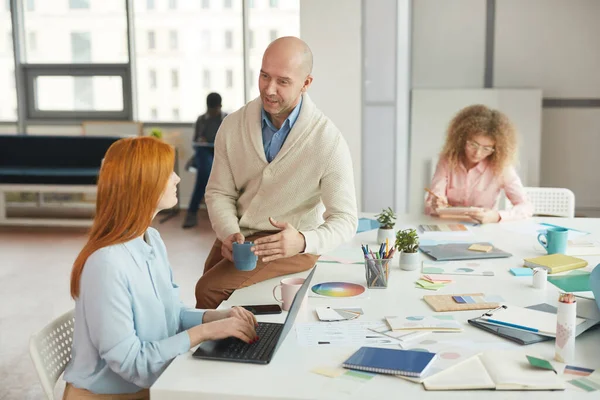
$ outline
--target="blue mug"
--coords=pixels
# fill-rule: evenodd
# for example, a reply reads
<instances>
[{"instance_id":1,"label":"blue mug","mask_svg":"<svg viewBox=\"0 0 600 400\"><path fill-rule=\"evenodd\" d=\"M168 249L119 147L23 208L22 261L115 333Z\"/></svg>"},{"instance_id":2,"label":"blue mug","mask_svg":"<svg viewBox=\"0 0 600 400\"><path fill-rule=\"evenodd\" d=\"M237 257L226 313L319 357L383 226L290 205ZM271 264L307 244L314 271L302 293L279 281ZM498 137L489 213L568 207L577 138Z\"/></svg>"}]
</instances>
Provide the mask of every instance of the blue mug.
<instances>
[{"instance_id":1,"label":"blue mug","mask_svg":"<svg viewBox=\"0 0 600 400\"><path fill-rule=\"evenodd\" d=\"M540 233L537 238L539 243L546 249L548 254L565 254L567 249L568 237L568 229L557 227L551 227L547 229L546 233Z\"/></svg>"},{"instance_id":2,"label":"blue mug","mask_svg":"<svg viewBox=\"0 0 600 400\"><path fill-rule=\"evenodd\" d=\"M245 242L242 244L235 242L233 244L233 256L234 262L236 269L243 271L250 271L255 269L257 263L258 257L250 249L254 246L253 242Z\"/></svg>"}]
</instances>

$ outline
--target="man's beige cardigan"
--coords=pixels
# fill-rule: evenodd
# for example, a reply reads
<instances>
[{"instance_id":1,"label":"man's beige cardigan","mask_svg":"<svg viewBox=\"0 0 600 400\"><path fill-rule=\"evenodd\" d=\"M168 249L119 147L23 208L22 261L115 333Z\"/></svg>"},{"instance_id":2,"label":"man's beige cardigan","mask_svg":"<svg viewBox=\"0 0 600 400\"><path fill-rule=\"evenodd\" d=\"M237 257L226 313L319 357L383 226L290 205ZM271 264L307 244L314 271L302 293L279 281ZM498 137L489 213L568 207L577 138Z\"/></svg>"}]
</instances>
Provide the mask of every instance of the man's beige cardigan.
<instances>
[{"instance_id":1,"label":"man's beige cardigan","mask_svg":"<svg viewBox=\"0 0 600 400\"><path fill-rule=\"evenodd\" d=\"M321 254L336 247L354 236L357 226L357 209L351 156L346 142L341 133L323 113L318 110L307 94L304 94L300 114L281 149L273 161L268 163L265 156L262 137L261 116L262 103L260 97L225 118L216 137L214 162L205 195L210 219L218 238L222 240L234 233L240 232L245 236L261 231L277 230L268 221L269 216L280 222L288 222L305 236L307 253Z\"/></svg>"}]
</instances>

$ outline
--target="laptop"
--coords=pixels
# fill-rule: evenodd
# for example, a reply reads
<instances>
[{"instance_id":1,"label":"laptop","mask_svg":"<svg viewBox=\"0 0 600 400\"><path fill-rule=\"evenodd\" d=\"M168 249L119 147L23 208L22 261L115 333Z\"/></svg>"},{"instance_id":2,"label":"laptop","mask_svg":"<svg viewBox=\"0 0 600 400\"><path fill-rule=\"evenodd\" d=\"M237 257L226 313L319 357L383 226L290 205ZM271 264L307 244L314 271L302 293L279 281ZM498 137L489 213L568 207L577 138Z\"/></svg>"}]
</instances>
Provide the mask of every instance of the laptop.
<instances>
[{"instance_id":1,"label":"laptop","mask_svg":"<svg viewBox=\"0 0 600 400\"><path fill-rule=\"evenodd\" d=\"M228 361L261 364L268 364L271 360L292 327L307 291L317 266L315 266L310 273L297 293L292 303L284 324L276 323L259 322L256 331L260 339L252 345L234 337L211 341L202 342L192 356L201 359Z\"/></svg>"}]
</instances>

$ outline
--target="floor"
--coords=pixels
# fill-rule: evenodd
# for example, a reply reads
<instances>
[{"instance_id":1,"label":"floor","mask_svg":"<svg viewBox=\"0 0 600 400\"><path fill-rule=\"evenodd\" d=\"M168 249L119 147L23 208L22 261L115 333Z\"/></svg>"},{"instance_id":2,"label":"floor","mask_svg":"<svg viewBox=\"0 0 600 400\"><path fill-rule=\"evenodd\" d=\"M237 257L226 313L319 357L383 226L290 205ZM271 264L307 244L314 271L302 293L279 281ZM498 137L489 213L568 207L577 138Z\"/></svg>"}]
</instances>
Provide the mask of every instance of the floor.
<instances>
[{"instance_id":1,"label":"floor","mask_svg":"<svg viewBox=\"0 0 600 400\"><path fill-rule=\"evenodd\" d=\"M0 227L0 280L2 284L0 294L0 399L37 400L45 397L29 355L28 345L30 335L36 332L53 319L72 308L74 303L69 294L69 278L71 265L84 243L86 231L78 228L48 228ZM182 299L186 304L193 305L195 283L202 273L205 258L215 238L205 210L199 211L199 225L193 229L182 230L183 213L162 224L155 220L154 226L159 230L167 247L176 282L180 285ZM60 381L55 390L56 399L62 398L63 385Z\"/></svg>"}]
</instances>

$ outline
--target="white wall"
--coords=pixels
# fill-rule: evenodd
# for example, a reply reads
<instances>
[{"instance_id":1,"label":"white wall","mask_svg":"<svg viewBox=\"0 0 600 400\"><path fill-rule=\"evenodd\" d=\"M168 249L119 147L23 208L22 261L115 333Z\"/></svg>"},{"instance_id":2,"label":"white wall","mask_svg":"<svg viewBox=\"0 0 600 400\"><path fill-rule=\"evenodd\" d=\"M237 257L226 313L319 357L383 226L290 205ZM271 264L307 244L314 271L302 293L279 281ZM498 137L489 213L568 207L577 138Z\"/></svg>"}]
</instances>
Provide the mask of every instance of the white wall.
<instances>
[{"instance_id":1,"label":"white wall","mask_svg":"<svg viewBox=\"0 0 600 400\"><path fill-rule=\"evenodd\" d=\"M577 98L600 98L600 0L496 0L493 75L493 87L498 88L540 88L544 98L572 99ZM413 88L482 88L484 83L485 52L486 0L413 0ZM594 208L600 210L600 187L595 168L596 151L600 146L600 108L544 108L542 112L542 144L540 185L566 187L575 192L577 209Z\"/></svg>"},{"instance_id":2,"label":"white wall","mask_svg":"<svg viewBox=\"0 0 600 400\"><path fill-rule=\"evenodd\" d=\"M361 0L302 0L300 4L300 36L311 48L314 56L313 83L308 93L316 104L334 123L341 131L348 143L353 160L356 191L360 210L361 188L361 134L362 118L361 113L362 85L361 18Z\"/></svg>"},{"instance_id":3,"label":"white wall","mask_svg":"<svg viewBox=\"0 0 600 400\"><path fill-rule=\"evenodd\" d=\"M545 98L600 98L600 0L498 0L496 11L495 59L494 68L494 85L498 87L538 87L543 89Z\"/></svg>"},{"instance_id":4,"label":"white wall","mask_svg":"<svg viewBox=\"0 0 600 400\"><path fill-rule=\"evenodd\" d=\"M412 68L413 88L478 88L483 87L485 44L485 16L486 0L413 0L413 25Z\"/></svg>"}]
</instances>

